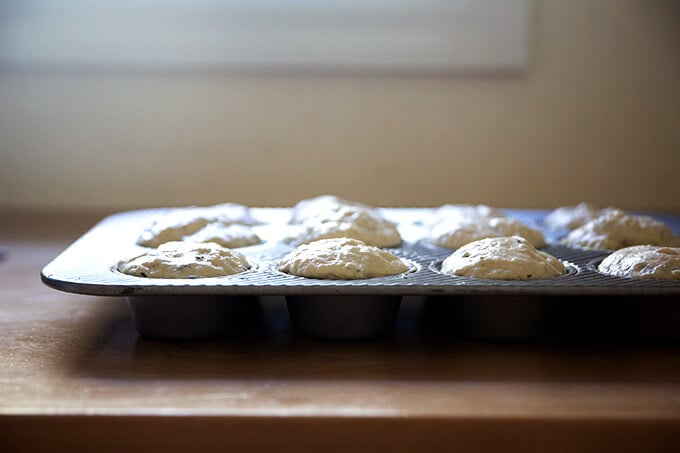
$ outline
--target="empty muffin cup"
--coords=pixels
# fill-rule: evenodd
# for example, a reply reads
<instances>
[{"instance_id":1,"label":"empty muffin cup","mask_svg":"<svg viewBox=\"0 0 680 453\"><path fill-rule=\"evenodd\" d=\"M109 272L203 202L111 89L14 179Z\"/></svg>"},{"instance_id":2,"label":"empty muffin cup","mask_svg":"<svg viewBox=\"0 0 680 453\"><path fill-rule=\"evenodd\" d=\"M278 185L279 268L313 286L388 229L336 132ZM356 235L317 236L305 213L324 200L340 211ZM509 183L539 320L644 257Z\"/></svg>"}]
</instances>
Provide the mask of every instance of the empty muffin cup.
<instances>
[{"instance_id":1,"label":"empty muffin cup","mask_svg":"<svg viewBox=\"0 0 680 453\"><path fill-rule=\"evenodd\" d=\"M330 341L352 341L365 340L383 336L391 332L394 326L401 302L401 296L330 295L332 296L286 296L287 305L293 328L296 333L303 336L316 339Z\"/></svg>"},{"instance_id":2,"label":"empty muffin cup","mask_svg":"<svg viewBox=\"0 0 680 453\"><path fill-rule=\"evenodd\" d=\"M258 302L256 297L196 296L185 296L164 295L160 296L133 296L127 297L128 305L136 328L140 335L148 339L173 341L182 340L193 340L219 337L227 335L243 326L247 320L252 320L257 312Z\"/></svg>"}]
</instances>

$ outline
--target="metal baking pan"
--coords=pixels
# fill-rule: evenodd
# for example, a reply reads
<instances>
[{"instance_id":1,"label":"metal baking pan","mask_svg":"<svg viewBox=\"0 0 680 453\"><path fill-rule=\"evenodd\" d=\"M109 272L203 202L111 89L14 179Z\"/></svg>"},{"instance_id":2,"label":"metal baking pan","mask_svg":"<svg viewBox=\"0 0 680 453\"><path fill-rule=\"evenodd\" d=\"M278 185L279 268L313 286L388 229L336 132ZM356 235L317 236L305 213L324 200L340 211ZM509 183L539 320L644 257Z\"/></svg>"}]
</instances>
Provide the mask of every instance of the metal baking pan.
<instances>
[{"instance_id":1,"label":"metal baking pan","mask_svg":"<svg viewBox=\"0 0 680 453\"><path fill-rule=\"evenodd\" d=\"M252 208L252 215L263 223L255 227L264 242L239 249L253 266L250 270L238 275L197 279L151 279L125 275L116 270L118 261L144 249L135 243L143 229L164 213L165 208L123 212L103 219L44 268L41 275L43 282L54 289L81 294L126 297L139 332L144 336L161 339L185 339L217 336L227 333L256 304L257 296L285 296L295 330L303 335L330 340L353 340L375 337L389 332L397 313L401 296L426 296L432 306L444 306L443 316L454 321L449 327L464 335L491 340L511 340L533 336L550 325L557 299L569 296L588 296L596 303L599 298L626 296L627 300L676 299L680 297L680 282L672 281L633 279L605 276L596 271L597 264L610 252L581 250L558 245L560 233L541 228L541 220L549 211L506 209L506 214L543 230L550 245L543 250L569 263L569 274L554 278L525 281L495 281L443 275L439 271L439 265L453 250L434 246L425 240L427 230L424 223L433 210L425 208L382 208L383 215L397 224L404 240L401 246L390 250L413 265L411 271L398 276L347 281L311 279L284 274L276 270L276 263L294 247L284 242L290 210L285 208ZM680 217L658 216L676 232L680 232Z\"/></svg>"}]
</instances>

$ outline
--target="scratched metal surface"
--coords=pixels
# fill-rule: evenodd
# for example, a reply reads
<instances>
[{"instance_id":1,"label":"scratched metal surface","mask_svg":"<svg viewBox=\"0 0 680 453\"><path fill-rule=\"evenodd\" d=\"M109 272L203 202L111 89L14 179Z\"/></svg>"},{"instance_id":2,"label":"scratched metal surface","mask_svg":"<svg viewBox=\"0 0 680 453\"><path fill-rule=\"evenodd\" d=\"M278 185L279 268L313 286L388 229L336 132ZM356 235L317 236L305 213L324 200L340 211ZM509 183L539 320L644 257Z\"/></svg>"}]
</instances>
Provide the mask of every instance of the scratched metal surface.
<instances>
[{"instance_id":1,"label":"scratched metal surface","mask_svg":"<svg viewBox=\"0 0 680 453\"><path fill-rule=\"evenodd\" d=\"M547 211L506 209L507 214L543 230L549 243L544 250L569 264L569 273L560 277L523 281L495 281L443 275L439 271L440 262L453 251L435 246L425 240L427 230L424 224L433 210L425 208L382 208L383 215L397 223L404 241L400 247L389 249L412 264L412 271L398 276L347 281L311 279L284 274L276 270L276 263L294 247L283 242L287 234L289 210L285 208L253 208L253 215L264 223L256 228L263 242L257 245L239 249L252 263L252 269L239 275L197 279L150 279L121 274L115 269L118 261L145 249L134 244L142 230L162 213L164 208L124 212L105 218L44 268L41 275L44 283L53 288L74 293L111 296L176 295L354 295L547 295L680 295L680 281L671 281L621 278L602 275L596 271L597 263L609 253L605 251L588 251L560 246L558 240L565 232L554 232L544 228L541 222ZM680 231L680 216L654 215L667 223L678 235Z\"/></svg>"}]
</instances>

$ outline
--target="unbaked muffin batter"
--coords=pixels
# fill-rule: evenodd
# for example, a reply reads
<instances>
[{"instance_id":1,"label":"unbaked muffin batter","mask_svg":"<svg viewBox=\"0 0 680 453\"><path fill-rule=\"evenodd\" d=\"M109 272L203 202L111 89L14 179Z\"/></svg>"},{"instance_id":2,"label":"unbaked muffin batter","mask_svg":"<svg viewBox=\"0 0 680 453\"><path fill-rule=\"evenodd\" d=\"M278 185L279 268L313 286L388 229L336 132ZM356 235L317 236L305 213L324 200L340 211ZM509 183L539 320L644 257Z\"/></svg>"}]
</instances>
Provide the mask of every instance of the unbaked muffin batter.
<instances>
[{"instance_id":1,"label":"unbaked muffin batter","mask_svg":"<svg viewBox=\"0 0 680 453\"><path fill-rule=\"evenodd\" d=\"M291 242L297 245L311 242L320 239L339 238L343 237L357 239L373 246L380 247L395 247L402 243L402 239L395 224L382 218L375 211L355 206L343 206L322 215L310 218L302 224L296 237L292 238Z\"/></svg>"},{"instance_id":2,"label":"unbaked muffin batter","mask_svg":"<svg viewBox=\"0 0 680 453\"><path fill-rule=\"evenodd\" d=\"M332 214L339 209L343 207L358 208L366 210L374 210L374 208L364 204L343 199L333 195L321 195L321 196L299 201L293 208L293 212L289 223L294 224L300 224L312 218L324 218Z\"/></svg>"},{"instance_id":3,"label":"unbaked muffin batter","mask_svg":"<svg viewBox=\"0 0 680 453\"><path fill-rule=\"evenodd\" d=\"M436 209L433 215L426 223L432 225L436 224L442 221L456 220L461 219L474 219L498 217L504 217L505 213L500 209L481 204L477 205L465 204L447 204Z\"/></svg>"},{"instance_id":4,"label":"unbaked muffin batter","mask_svg":"<svg viewBox=\"0 0 680 453\"><path fill-rule=\"evenodd\" d=\"M468 243L484 238L510 236L516 235L523 237L536 247L542 247L546 245L543 233L539 230L528 226L517 220L507 217L453 217L435 224L430 230L430 242L441 247L456 249Z\"/></svg>"},{"instance_id":5,"label":"unbaked muffin batter","mask_svg":"<svg viewBox=\"0 0 680 453\"><path fill-rule=\"evenodd\" d=\"M627 215L623 210L611 210L570 232L563 240L564 244L588 249L609 250L615 250L634 245L680 246L680 240L664 223L648 216Z\"/></svg>"},{"instance_id":6,"label":"unbaked muffin batter","mask_svg":"<svg viewBox=\"0 0 680 453\"><path fill-rule=\"evenodd\" d=\"M618 250L605 258L598 267L599 271L605 274L616 276L634 278L661 279L680 280L680 248L676 248L646 245L629 247Z\"/></svg>"},{"instance_id":7,"label":"unbaked muffin batter","mask_svg":"<svg viewBox=\"0 0 680 453\"><path fill-rule=\"evenodd\" d=\"M568 229L572 230L581 226L593 219L607 212L616 209L611 207L602 209L586 202L582 202L574 206L566 206L557 208L545 217L544 224L551 229L560 230Z\"/></svg>"},{"instance_id":8,"label":"unbaked muffin batter","mask_svg":"<svg viewBox=\"0 0 680 453\"><path fill-rule=\"evenodd\" d=\"M315 241L308 244L301 245L287 256L279 263L278 270L290 274L304 277L322 279L361 279L401 274L409 270L408 266L394 254L376 247L367 245L360 240L347 238L335 238Z\"/></svg>"},{"instance_id":9,"label":"unbaked muffin batter","mask_svg":"<svg viewBox=\"0 0 680 453\"><path fill-rule=\"evenodd\" d=\"M137 244L149 247L156 247L166 242L184 240L188 237L198 232L209 224L221 224L225 226L232 224L252 225L257 223L251 216L247 207L232 202L208 207L197 207L175 208L163 215L144 230L138 239Z\"/></svg>"},{"instance_id":10,"label":"unbaked muffin batter","mask_svg":"<svg viewBox=\"0 0 680 453\"><path fill-rule=\"evenodd\" d=\"M118 270L123 273L140 277L168 279L196 278L224 276L243 272L249 269L249 265L245 257L240 252L226 248L214 243L194 243L179 241L173 241L162 244L157 249L152 249L127 260L121 260L118 264Z\"/></svg>"},{"instance_id":11,"label":"unbaked muffin batter","mask_svg":"<svg viewBox=\"0 0 680 453\"><path fill-rule=\"evenodd\" d=\"M465 245L457 250L444 260L441 269L442 273L453 275L485 279L508 280L524 280L545 278L559 276L566 273L566 268L560 260L544 252L538 250L525 239L517 236L482 239Z\"/></svg>"},{"instance_id":12,"label":"unbaked muffin batter","mask_svg":"<svg viewBox=\"0 0 680 453\"><path fill-rule=\"evenodd\" d=\"M248 226L237 224L227 224L220 222L213 222L206 225L201 229L192 235L184 237L183 241L200 243L205 242L213 242L228 248L237 248L244 247L260 243L262 239Z\"/></svg>"}]
</instances>

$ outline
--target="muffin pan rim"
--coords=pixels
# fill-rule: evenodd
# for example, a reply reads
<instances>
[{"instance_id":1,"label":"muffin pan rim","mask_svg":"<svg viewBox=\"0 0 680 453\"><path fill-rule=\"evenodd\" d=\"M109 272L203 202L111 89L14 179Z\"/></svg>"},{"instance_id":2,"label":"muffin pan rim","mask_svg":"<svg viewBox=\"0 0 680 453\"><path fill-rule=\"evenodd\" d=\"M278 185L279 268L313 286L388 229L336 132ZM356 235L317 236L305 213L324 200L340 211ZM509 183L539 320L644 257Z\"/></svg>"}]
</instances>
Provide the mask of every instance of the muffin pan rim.
<instances>
[{"instance_id":1,"label":"muffin pan rim","mask_svg":"<svg viewBox=\"0 0 680 453\"><path fill-rule=\"evenodd\" d=\"M568 284L556 285L554 280L567 278L569 274L552 278L521 281L499 281L454 277L461 280L451 284L452 276L437 273L430 268L431 264L448 256L453 250L437 246L428 242L424 235L424 227L418 224L427 208L379 208L387 215L393 213L402 219L412 217L408 227L422 230L422 236L405 237L401 246L386 248L403 259L415 261L419 268L414 272L393 276L356 280L327 280L298 278L285 283L267 271L267 267L294 248L279 238L263 237L264 244L235 249L245 254L251 265L251 269L242 273L221 277L176 280L170 279L148 279L111 272L111 266L128 255L122 250L135 251L146 247L134 244L145 225L168 208L145 209L121 212L105 217L66 249L43 269L40 276L46 285L58 290L81 294L109 296L158 295L316 295L466 295L629 295L680 295L680 281L624 278L604 275L587 266L593 260L601 260L612 252L604 250L583 250L548 241L548 246L542 249L575 266L579 269ZM541 220L550 210L503 209L508 214L542 230L548 239L552 232L542 225ZM291 208L250 208L256 213L285 222ZM673 216L674 225L670 225L676 233L680 222L680 216ZM101 249L94 247L106 238L109 244ZM664 215L666 222L670 216ZM401 222L400 227L408 226Z\"/></svg>"}]
</instances>

